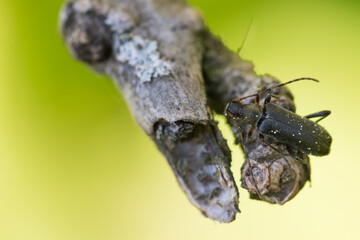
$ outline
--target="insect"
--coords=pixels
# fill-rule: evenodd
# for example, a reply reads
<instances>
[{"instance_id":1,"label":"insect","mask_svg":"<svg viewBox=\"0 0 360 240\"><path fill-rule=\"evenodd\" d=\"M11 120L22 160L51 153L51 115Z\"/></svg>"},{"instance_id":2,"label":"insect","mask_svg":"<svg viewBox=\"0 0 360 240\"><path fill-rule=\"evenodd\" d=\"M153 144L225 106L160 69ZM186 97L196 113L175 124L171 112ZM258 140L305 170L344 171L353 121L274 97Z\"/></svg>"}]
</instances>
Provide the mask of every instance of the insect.
<instances>
[{"instance_id":1,"label":"insect","mask_svg":"<svg viewBox=\"0 0 360 240\"><path fill-rule=\"evenodd\" d=\"M300 116L293 112L270 102L272 97L278 97L270 93L272 90L297 81L308 80L320 82L313 78L298 78L269 88L260 90L256 93L240 98L233 99L227 106L225 111L225 115L233 119L239 118L246 124L250 125L250 128L246 134L245 142L251 138L254 129L258 129L259 139L281 155L285 160L289 167L292 168L283 153L271 145L270 141L284 144L288 152L294 159L298 159L291 148L293 148L303 153L318 156L323 156L329 154L332 141L330 134L324 128L317 123L332 113L327 110L318 112L304 116ZM255 97L255 103L245 104L241 101L251 97ZM264 101L264 105L259 104L261 97L264 93L268 93ZM255 188L261 200L262 196L256 183ZM317 121L314 122L309 119L319 117ZM255 183L252 170L249 171ZM252 169L251 161L249 161L250 169ZM246 155L246 150L244 145L244 151Z\"/></svg>"},{"instance_id":2,"label":"insect","mask_svg":"<svg viewBox=\"0 0 360 240\"><path fill-rule=\"evenodd\" d=\"M257 93L240 98L233 99L228 105L226 109L225 115L233 119L238 118L242 119L245 123L250 125L251 127L247 134L251 137L254 127L258 130L261 139L266 143L270 139L276 142L281 143L294 148L301 152L312 155L319 156L329 155L332 139L329 133L321 126L317 123L329 115L331 112L327 110L314 113L303 117L296 114L271 102L271 97L277 97L271 94L272 90L297 81L306 80L319 81L313 78L299 78L260 91ZM255 97L255 103L245 104L241 101L251 97ZM270 93L266 96L263 106L259 105L261 94ZM317 117L321 117L316 121L314 122L309 119ZM291 149L288 148L289 153L292 155Z\"/></svg>"}]
</instances>

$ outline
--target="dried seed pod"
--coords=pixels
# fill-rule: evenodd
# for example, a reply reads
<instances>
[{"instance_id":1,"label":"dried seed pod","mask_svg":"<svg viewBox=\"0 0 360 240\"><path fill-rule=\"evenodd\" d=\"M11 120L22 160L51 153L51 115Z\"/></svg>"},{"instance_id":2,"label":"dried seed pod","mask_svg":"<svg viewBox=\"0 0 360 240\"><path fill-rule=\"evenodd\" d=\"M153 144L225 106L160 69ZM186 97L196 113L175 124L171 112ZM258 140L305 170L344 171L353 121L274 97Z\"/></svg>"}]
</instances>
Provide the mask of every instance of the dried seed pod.
<instances>
[{"instance_id":1,"label":"dried seed pod","mask_svg":"<svg viewBox=\"0 0 360 240\"><path fill-rule=\"evenodd\" d=\"M289 155L285 154L287 161L278 153L266 145L259 145L255 150L249 153L248 157L241 170L242 182L241 186L249 191L251 198L266 201L270 203L275 203L281 205L290 200L301 190L307 180L310 180L309 157L304 156L304 162L300 162L299 160L295 159ZM271 161L267 161L263 159L271 159Z\"/></svg>"}]
</instances>

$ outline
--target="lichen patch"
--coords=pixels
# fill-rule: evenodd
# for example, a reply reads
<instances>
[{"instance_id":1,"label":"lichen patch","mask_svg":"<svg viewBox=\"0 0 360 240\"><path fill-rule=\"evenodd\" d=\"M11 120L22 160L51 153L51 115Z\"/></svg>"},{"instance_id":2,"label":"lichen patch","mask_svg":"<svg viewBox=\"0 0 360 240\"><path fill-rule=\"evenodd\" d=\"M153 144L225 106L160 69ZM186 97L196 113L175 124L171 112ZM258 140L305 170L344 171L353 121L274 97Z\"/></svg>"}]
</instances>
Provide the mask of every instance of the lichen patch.
<instances>
[{"instance_id":1,"label":"lichen patch","mask_svg":"<svg viewBox=\"0 0 360 240\"><path fill-rule=\"evenodd\" d=\"M169 75L171 72L171 64L165 60L160 58L160 54L158 50L158 46L157 42L153 40L145 39L141 36L129 34L115 34L114 43L114 51L116 59L121 62L126 63L130 65L135 68L135 73L143 83L145 82L149 82L156 78Z\"/></svg>"}]
</instances>

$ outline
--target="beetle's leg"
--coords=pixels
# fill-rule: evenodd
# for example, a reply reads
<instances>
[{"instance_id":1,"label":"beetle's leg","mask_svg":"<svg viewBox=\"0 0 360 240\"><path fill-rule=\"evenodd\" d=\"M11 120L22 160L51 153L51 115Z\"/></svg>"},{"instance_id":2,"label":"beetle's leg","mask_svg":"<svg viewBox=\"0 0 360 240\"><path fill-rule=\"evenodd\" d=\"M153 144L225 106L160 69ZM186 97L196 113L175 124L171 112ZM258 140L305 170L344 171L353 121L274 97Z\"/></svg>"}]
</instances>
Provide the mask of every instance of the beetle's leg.
<instances>
[{"instance_id":1,"label":"beetle's leg","mask_svg":"<svg viewBox=\"0 0 360 240\"><path fill-rule=\"evenodd\" d=\"M282 98L278 95L274 94L273 94L272 93L270 94L272 98L275 98L279 100Z\"/></svg>"},{"instance_id":2,"label":"beetle's leg","mask_svg":"<svg viewBox=\"0 0 360 240\"><path fill-rule=\"evenodd\" d=\"M257 94L255 98L255 104L258 105L259 105L260 99L260 94Z\"/></svg>"},{"instance_id":3,"label":"beetle's leg","mask_svg":"<svg viewBox=\"0 0 360 240\"><path fill-rule=\"evenodd\" d=\"M250 143L251 141L251 140L253 133L254 128L255 127L251 126L247 134L246 141L246 143Z\"/></svg>"},{"instance_id":4,"label":"beetle's leg","mask_svg":"<svg viewBox=\"0 0 360 240\"><path fill-rule=\"evenodd\" d=\"M264 104L266 104L270 102L272 97L273 98L280 100L282 98L278 95L277 95L270 93L270 95L269 93L265 99Z\"/></svg>"},{"instance_id":5,"label":"beetle's leg","mask_svg":"<svg viewBox=\"0 0 360 240\"><path fill-rule=\"evenodd\" d=\"M242 145L245 156L246 160L247 159L249 163L249 169L252 180L254 183L255 188L256 192L258 195L261 201L262 198L262 195L259 190L253 174L253 167L251 163L251 159L248 156L248 155L245 144L243 144ZM244 142L245 143L246 143L247 139L243 138ZM239 133L242 135L244 135L241 132Z\"/></svg>"},{"instance_id":6,"label":"beetle's leg","mask_svg":"<svg viewBox=\"0 0 360 240\"><path fill-rule=\"evenodd\" d=\"M271 145L271 143L270 143L265 140L265 136L264 136L261 134L259 134L259 139L264 143L274 150L275 151L279 153L285 160L288 166L291 167L291 166L287 159L283 154L283 153L276 148Z\"/></svg>"},{"instance_id":7,"label":"beetle's leg","mask_svg":"<svg viewBox=\"0 0 360 240\"><path fill-rule=\"evenodd\" d=\"M275 151L279 153L285 160L288 166L291 168L291 166L284 154L276 148L274 147L269 143L263 139L263 142Z\"/></svg>"},{"instance_id":8,"label":"beetle's leg","mask_svg":"<svg viewBox=\"0 0 360 240\"><path fill-rule=\"evenodd\" d=\"M268 94L264 101L264 104L266 104L270 102L271 100L271 98L275 98L279 100L280 100L280 96L270 93L271 94Z\"/></svg>"},{"instance_id":9,"label":"beetle's leg","mask_svg":"<svg viewBox=\"0 0 360 240\"><path fill-rule=\"evenodd\" d=\"M244 137L244 136L241 130L239 132L240 138L242 138L244 144L241 144L245 157L245 159L247 159L249 163L250 173L250 175L255 186L255 190L258 195L260 199L261 200L262 200L262 196L257 186L257 184L254 177L253 172L253 166L252 166L250 158L248 157L248 153L245 145L247 142L247 136ZM234 123L236 127L240 129L235 119L234 122ZM250 129L247 135L249 135Z\"/></svg>"},{"instance_id":10,"label":"beetle's leg","mask_svg":"<svg viewBox=\"0 0 360 240\"><path fill-rule=\"evenodd\" d=\"M268 94L265 99L264 101L264 105L268 104L269 102L270 104L271 98L271 94Z\"/></svg>"},{"instance_id":11,"label":"beetle's leg","mask_svg":"<svg viewBox=\"0 0 360 240\"><path fill-rule=\"evenodd\" d=\"M290 146L286 145L286 148L288 152L290 155L291 156L295 159L299 161L304 164L305 162L306 164L306 161L296 155L293 151Z\"/></svg>"},{"instance_id":12,"label":"beetle's leg","mask_svg":"<svg viewBox=\"0 0 360 240\"><path fill-rule=\"evenodd\" d=\"M246 158L247 160L248 158L249 165L249 169L252 180L254 183L255 188L256 192L260 199L261 201L262 199L262 194L261 194L259 189L258 188L257 183L253 174L253 167L251 163L251 159L249 158L248 157L247 152L245 146L243 147Z\"/></svg>"},{"instance_id":13,"label":"beetle's leg","mask_svg":"<svg viewBox=\"0 0 360 240\"><path fill-rule=\"evenodd\" d=\"M254 183L255 189L257 194L260 199L261 201L262 199L262 194L261 194L259 189L258 188L257 183L253 174L253 167L251 163L251 161L247 156L247 154L244 155L246 155L246 159L248 159L249 163L249 167L250 173L252 180ZM245 149L244 147L244 151L245 153Z\"/></svg>"},{"instance_id":14,"label":"beetle's leg","mask_svg":"<svg viewBox=\"0 0 360 240\"><path fill-rule=\"evenodd\" d=\"M312 118L317 117L321 117L321 118L314 122L316 123L320 121L325 118L331 114L331 111L325 110L326 111L322 111L315 113L304 116L309 119Z\"/></svg>"},{"instance_id":15,"label":"beetle's leg","mask_svg":"<svg viewBox=\"0 0 360 240\"><path fill-rule=\"evenodd\" d=\"M255 104L259 105L261 98L261 93L264 88L262 85L262 84L261 82L261 86L260 86L257 94L255 98Z\"/></svg>"},{"instance_id":16,"label":"beetle's leg","mask_svg":"<svg viewBox=\"0 0 360 240\"><path fill-rule=\"evenodd\" d=\"M307 166L308 169L310 169L310 164L309 160L307 161L304 159L300 158L296 155L295 154L289 146L287 144L286 148L290 155L295 159L299 161L303 164ZM311 177L309 173L309 179L310 187L312 186L311 181Z\"/></svg>"},{"instance_id":17,"label":"beetle's leg","mask_svg":"<svg viewBox=\"0 0 360 240\"><path fill-rule=\"evenodd\" d=\"M248 155L245 144L242 144L246 160L247 158L249 162L250 174L255 186L255 189L260 199L262 199L262 196L257 186L257 184L254 177L253 172L253 167L251 163L251 159L248 156ZM246 143L247 139L243 138L244 139L244 143Z\"/></svg>"}]
</instances>

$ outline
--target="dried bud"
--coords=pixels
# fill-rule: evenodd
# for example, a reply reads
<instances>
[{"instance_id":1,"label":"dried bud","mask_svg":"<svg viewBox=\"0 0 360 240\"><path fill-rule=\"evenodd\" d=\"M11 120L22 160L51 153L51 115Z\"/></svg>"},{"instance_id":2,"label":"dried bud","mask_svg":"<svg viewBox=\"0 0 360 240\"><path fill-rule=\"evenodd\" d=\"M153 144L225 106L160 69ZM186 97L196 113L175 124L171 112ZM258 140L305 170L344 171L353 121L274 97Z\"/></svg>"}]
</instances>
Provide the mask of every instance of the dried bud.
<instances>
[{"instance_id":1,"label":"dried bud","mask_svg":"<svg viewBox=\"0 0 360 240\"><path fill-rule=\"evenodd\" d=\"M280 204L281 205L290 200L297 194L304 185L307 180L310 180L309 158L305 155L303 156L304 162L295 159L289 155L284 155L286 159L279 154L279 153L267 146L260 145L254 153L257 154L251 154L241 169L242 177L242 187L248 190L251 198L266 201L270 203ZM256 156L259 152L263 152L271 161L265 161Z\"/></svg>"},{"instance_id":2,"label":"dried bud","mask_svg":"<svg viewBox=\"0 0 360 240\"><path fill-rule=\"evenodd\" d=\"M89 9L83 12L77 11L75 4L69 3L62 12L61 21L61 30L70 49L74 57L84 62L93 63L104 61L111 56L112 33L109 26L105 25L105 16L93 9Z\"/></svg>"}]
</instances>

